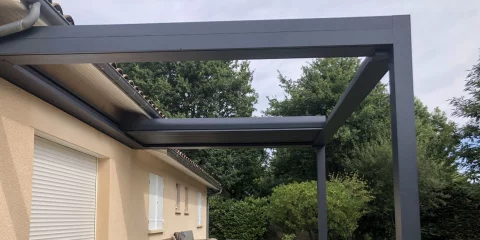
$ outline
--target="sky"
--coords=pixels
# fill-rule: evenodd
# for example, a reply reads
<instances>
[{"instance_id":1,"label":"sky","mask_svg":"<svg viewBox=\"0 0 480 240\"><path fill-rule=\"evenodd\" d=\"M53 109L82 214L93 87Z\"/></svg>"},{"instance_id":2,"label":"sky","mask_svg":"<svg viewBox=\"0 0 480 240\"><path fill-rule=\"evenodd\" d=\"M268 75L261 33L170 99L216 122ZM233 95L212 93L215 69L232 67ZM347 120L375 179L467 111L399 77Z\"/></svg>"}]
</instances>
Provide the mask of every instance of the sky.
<instances>
[{"instance_id":1,"label":"sky","mask_svg":"<svg viewBox=\"0 0 480 240\"><path fill-rule=\"evenodd\" d=\"M64 13L72 16L76 25L117 24L175 22L245 20L342 17L371 16L411 14L414 82L415 95L432 110L437 106L458 124L462 124L467 120L452 117L452 108L447 101L452 98L462 96L465 80L469 69L478 62L480 54L480 0L361 0L297 0L293 1L281 0L133 0L84 0L80 1L64 0L55 0L62 5ZM301 67L306 65L312 59L283 59L279 60L251 60L251 69L254 70L253 85L259 95L259 101L254 114L260 116L268 106L267 96L283 98L283 90L279 87L278 71L290 79L298 79L301 75ZM388 82L388 75L381 81Z\"/></svg>"}]
</instances>

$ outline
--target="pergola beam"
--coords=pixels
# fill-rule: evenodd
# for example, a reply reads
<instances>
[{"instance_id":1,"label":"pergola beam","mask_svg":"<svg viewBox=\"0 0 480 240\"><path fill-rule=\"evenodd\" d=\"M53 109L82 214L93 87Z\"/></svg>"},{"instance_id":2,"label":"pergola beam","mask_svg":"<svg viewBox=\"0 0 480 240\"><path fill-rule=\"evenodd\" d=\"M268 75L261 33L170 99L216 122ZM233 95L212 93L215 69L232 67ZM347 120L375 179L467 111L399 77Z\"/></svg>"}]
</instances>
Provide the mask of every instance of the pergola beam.
<instances>
[{"instance_id":1,"label":"pergola beam","mask_svg":"<svg viewBox=\"0 0 480 240\"><path fill-rule=\"evenodd\" d=\"M387 73L389 64L389 54L380 52L371 57L367 57L362 63L345 91L328 117L324 130L319 135L316 139L313 145L316 146L321 146L332 139L333 136L337 131L360 105L362 102L374 88L381 78Z\"/></svg>"},{"instance_id":2,"label":"pergola beam","mask_svg":"<svg viewBox=\"0 0 480 240\"><path fill-rule=\"evenodd\" d=\"M132 62L168 61L203 60L273 59L278 58L309 58L357 56L369 56L380 49L389 49L393 41L392 16L376 17L338 18L316 19L235 21L182 23L70 26L57 26L35 27L0 40L0 58L15 64L60 64L83 63Z\"/></svg>"},{"instance_id":3,"label":"pergola beam","mask_svg":"<svg viewBox=\"0 0 480 240\"><path fill-rule=\"evenodd\" d=\"M122 127L123 130L143 144L146 148L166 148L170 147L181 148L246 147L276 147L297 146L310 147L317 134L321 132L326 120L325 116L301 116L299 117L275 117L241 118L197 118L175 119L146 119L135 121L127 121Z\"/></svg>"}]
</instances>

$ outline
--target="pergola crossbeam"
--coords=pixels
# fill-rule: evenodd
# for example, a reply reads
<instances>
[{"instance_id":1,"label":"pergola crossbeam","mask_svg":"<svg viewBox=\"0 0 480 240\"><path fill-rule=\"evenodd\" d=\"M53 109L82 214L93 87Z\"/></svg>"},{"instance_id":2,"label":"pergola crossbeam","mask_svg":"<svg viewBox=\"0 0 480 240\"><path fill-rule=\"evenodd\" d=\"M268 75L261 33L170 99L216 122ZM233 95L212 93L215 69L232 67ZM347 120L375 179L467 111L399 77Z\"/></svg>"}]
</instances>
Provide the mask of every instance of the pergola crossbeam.
<instances>
[{"instance_id":1,"label":"pergola crossbeam","mask_svg":"<svg viewBox=\"0 0 480 240\"><path fill-rule=\"evenodd\" d=\"M197 118L175 119L145 119L137 121L129 121L122 126L122 129L149 148L167 148L171 147L180 148L244 147L276 147L299 146L307 147L311 145L317 134L322 131L326 118L323 116L301 116L299 117L270 117L248 118Z\"/></svg>"}]
</instances>

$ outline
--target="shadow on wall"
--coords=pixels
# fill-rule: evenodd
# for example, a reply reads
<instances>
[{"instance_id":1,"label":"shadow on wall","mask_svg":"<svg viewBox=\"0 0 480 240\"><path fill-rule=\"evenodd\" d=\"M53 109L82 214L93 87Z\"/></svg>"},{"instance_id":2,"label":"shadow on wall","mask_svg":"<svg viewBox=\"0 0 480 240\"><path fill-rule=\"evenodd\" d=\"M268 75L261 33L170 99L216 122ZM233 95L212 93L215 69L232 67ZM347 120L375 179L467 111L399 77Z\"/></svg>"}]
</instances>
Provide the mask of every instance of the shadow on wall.
<instances>
[{"instance_id":1,"label":"shadow on wall","mask_svg":"<svg viewBox=\"0 0 480 240\"><path fill-rule=\"evenodd\" d=\"M0 116L0 212L0 233L3 239L25 239L29 239L30 218L31 186L32 182L33 160L33 144L34 134L32 129L14 121Z\"/></svg>"}]
</instances>

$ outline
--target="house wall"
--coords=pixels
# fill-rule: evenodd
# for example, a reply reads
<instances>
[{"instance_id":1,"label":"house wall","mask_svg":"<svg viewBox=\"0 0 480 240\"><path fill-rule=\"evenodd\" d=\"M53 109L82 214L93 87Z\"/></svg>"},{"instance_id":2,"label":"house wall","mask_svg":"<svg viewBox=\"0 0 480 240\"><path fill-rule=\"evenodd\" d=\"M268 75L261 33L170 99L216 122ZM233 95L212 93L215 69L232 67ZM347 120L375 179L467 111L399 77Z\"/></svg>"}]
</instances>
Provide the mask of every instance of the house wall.
<instances>
[{"instance_id":1,"label":"house wall","mask_svg":"<svg viewBox=\"0 0 480 240\"><path fill-rule=\"evenodd\" d=\"M175 231L193 230L196 239L204 239L206 235L206 199L203 200L203 228L197 228L196 193L201 190L206 197L207 187L191 177L165 163L159 158L141 150L133 150L56 108L0 78L0 236L4 239L28 239L31 203L34 137L36 133L43 132L54 138L88 152L103 156L98 163L96 239L170 239ZM164 232L151 235L148 234L148 210L149 172L162 176L164 180ZM175 214L176 183L181 184L181 214ZM184 215L184 186L189 187L189 215Z\"/></svg>"}]
</instances>

